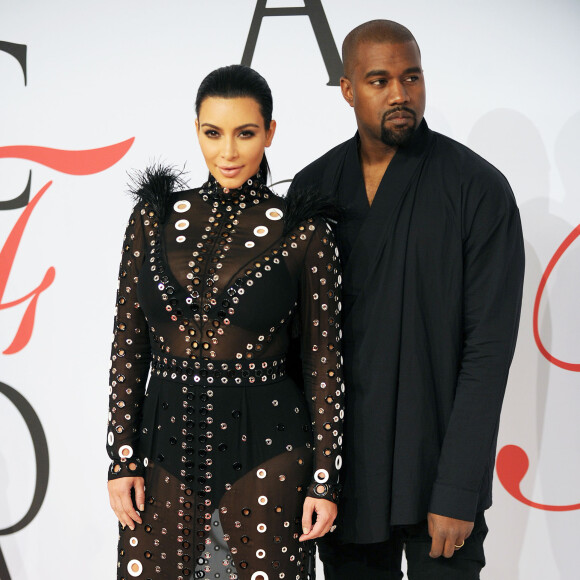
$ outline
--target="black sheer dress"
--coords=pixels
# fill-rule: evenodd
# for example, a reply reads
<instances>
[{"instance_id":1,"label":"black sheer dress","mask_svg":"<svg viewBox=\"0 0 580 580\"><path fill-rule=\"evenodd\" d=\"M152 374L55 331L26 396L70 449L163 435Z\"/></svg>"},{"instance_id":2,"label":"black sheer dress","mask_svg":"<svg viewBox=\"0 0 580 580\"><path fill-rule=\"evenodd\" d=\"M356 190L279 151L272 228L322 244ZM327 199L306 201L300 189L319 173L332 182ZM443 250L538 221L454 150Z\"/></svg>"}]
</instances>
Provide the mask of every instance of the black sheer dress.
<instances>
[{"instance_id":1,"label":"black sheer dress","mask_svg":"<svg viewBox=\"0 0 580 580\"><path fill-rule=\"evenodd\" d=\"M313 577L313 548L300 542L302 504L306 495L336 501L341 457L344 386L341 379L340 328L340 266L332 232L323 218L289 216L284 199L272 194L257 175L237 190L223 189L213 178L200 189L175 192L146 183L127 227L120 272L111 369L108 451L112 461L108 479L136 475L145 477L146 501L141 524L133 530L120 528L118 578L177 579L301 580ZM300 357L288 355L294 329L300 340Z\"/></svg>"}]
</instances>

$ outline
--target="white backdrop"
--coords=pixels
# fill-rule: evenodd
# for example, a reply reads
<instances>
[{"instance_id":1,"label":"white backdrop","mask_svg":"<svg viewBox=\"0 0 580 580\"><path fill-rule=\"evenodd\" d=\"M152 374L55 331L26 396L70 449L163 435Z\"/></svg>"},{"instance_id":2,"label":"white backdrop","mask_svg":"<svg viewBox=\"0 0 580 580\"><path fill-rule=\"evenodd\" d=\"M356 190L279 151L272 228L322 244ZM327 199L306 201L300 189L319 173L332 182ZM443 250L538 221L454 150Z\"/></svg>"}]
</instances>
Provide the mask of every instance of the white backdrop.
<instances>
[{"instance_id":1,"label":"white backdrop","mask_svg":"<svg viewBox=\"0 0 580 580\"><path fill-rule=\"evenodd\" d=\"M5 249L0 266L0 352L11 345L29 301L2 308L36 288L49 268L55 267L55 280L39 297L32 337L17 353L0 355L0 381L23 394L39 416L49 447L50 475L45 501L33 521L17 533L1 535L0 580L114 578L116 526L106 495L105 434L108 360L116 279L124 226L132 204L125 192L126 172L158 159L186 166L193 187L207 175L195 140L193 103L198 82L215 67L240 62L257 1L253 0L102 0L93 3L74 0L0 0L0 42L27 45L27 85L19 61L0 48L0 200L12 200L25 188L31 170L31 198L50 180L52 184L32 212L12 262ZM496 480L494 506L490 509L485 580L579 579L576 553L580 536L580 422L576 419L580 408L580 307L580 241L573 242L552 270L539 308L539 336L553 356L570 364L554 364L541 354L533 334L533 305L543 272L561 244L580 222L580 163L577 136L580 132L580 3L576 0L437 0L356 0L321 0L338 49L347 32L362 21L387 17L409 26L421 46L428 93L426 118L431 127L466 144L495 164L510 180L522 212L527 256L525 292L520 335L502 417L499 447L516 444L526 451L531 465L520 486L523 497L542 506L531 507L517 500ZM335 86L327 86L328 76L308 16L264 18L252 64L269 81L274 95L278 131L269 155L274 181L291 178L300 168L355 131L354 116ZM25 515L34 494L36 471L33 444L21 414L6 396L0 396L0 530L10 527ZM127 153L108 169L87 175L72 175L17 156L9 146L33 145L65 150L88 150L134 139ZM0 251L25 208L0 208ZM269 0L268 7L304 6L304 1Z\"/></svg>"}]
</instances>

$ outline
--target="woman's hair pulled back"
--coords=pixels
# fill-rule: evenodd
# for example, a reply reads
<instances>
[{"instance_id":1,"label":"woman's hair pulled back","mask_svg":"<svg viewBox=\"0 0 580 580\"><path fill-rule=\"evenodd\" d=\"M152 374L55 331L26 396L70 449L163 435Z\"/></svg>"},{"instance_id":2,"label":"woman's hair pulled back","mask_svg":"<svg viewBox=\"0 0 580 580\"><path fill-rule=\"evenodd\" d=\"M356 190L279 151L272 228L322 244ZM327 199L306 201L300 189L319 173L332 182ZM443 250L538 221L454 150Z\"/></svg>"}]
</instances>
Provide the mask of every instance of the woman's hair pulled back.
<instances>
[{"instance_id":1,"label":"woman's hair pulled back","mask_svg":"<svg viewBox=\"0 0 580 580\"><path fill-rule=\"evenodd\" d=\"M269 130L272 119L273 103L272 95L269 85L260 74L250 67L235 64L218 68L207 75L199 85L195 103L195 109L198 119L201 106L204 100L211 97L224 98L253 98L258 104L264 121L265 129ZM268 163L264 154L260 167L260 172L265 180L269 173Z\"/></svg>"}]
</instances>

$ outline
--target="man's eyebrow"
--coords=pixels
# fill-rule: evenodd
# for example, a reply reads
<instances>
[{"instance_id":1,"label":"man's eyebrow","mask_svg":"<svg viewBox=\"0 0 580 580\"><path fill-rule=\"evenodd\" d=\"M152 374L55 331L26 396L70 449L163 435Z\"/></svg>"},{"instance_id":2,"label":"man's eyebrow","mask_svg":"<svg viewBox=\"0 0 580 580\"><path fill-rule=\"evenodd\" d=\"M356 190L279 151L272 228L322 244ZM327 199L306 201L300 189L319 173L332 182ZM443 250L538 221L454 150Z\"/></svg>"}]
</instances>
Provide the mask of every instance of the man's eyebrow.
<instances>
[{"instance_id":1,"label":"man's eyebrow","mask_svg":"<svg viewBox=\"0 0 580 580\"><path fill-rule=\"evenodd\" d=\"M369 71L365 74L365 78L368 78L374 76L389 76L389 72L383 69L375 69L370 71Z\"/></svg>"},{"instance_id":2,"label":"man's eyebrow","mask_svg":"<svg viewBox=\"0 0 580 580\"><path fill-rule=\"evenodd\" d=\"M390 72L385 69L374 69L369 71L365 74L365 78L368 78L376 76L390 76ZM422 73L421 67L416 66L407 68L403 71L403 75L414 73Z\"/></svg>"},{"instance_id":3,"label":"man's eyebrow","mask_svg":"<svg viewBox=\"0 0 580 580\"><path fill-rule=\"evenodd\" d=\"M236 131L242 130L246 128L251 127L259 128L259 125L254 123L247 123L235 128ZM207 127L212 128L217 130L221 130L222 129L218 126L214 125L210 123L203 123L202 122L201 127Z\"/></svg>"}]
</instances>

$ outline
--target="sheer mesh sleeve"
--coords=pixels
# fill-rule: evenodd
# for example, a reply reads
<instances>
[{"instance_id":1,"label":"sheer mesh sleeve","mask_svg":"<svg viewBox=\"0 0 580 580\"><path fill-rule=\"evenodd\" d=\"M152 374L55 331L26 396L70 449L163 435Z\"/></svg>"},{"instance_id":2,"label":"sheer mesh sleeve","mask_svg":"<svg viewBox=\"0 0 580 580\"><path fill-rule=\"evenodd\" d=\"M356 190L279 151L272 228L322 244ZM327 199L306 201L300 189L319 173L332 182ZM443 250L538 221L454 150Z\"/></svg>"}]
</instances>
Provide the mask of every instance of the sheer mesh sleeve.
<instances>
[{"instance_id":1,"label":"sheer mesh sleeve","mask_svg":"<svg viewBox=\"0 0 580 580\"><path fill-rule=\"evenodd\" d=\"M109 473L109 479L130 476L142 476L143 470L138 451L139 429L143 401L151 358L147 322L138 302L137 287L139 272L144 259L145 249L145 237L141 211L142 204L138 204L133 211L126 230L119 274L111 360L109 396L109 414L107 444L107 451L112 461Z\"/></svg>"},{"instance_id":2,"label":"sheer mesh sleeve","mask_svg":"<svg viewBox=\"0 0 580 580\"><path fill-rule=\"evenodd\" d=\"M324 221L310 227L315 228L306 252L301 280L300 310L302 334L301 343L303 371L306 399L309 404L312 421L314 446L314 468L313 478L307 492L308 496L337 501L339 490L339 472L342 462L341 456L344 388L342 377L342 359L340 349L341 332L340 325L340 264L333 234Z\"/></svg>"}]
</instances>

